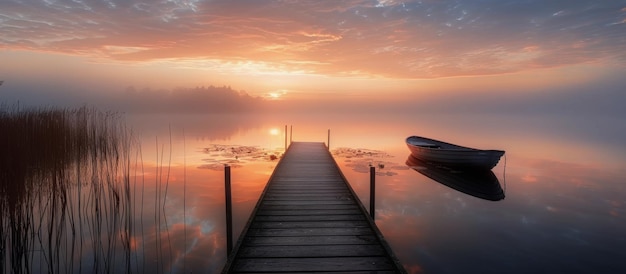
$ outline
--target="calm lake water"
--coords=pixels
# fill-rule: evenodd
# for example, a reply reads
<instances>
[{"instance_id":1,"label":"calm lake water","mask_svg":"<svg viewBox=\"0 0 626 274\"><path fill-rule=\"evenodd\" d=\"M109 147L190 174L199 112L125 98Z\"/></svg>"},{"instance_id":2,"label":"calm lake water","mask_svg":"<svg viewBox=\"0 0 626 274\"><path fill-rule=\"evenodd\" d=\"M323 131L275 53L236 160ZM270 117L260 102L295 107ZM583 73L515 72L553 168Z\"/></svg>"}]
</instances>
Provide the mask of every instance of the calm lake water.
<instances>
[{"instance_id":1,"label":"calm lake water","mask_svg":"<svg viewBox=\"0 0 626 274\"><path fill-rule=\"evenodd\" d=\"M330 128L330 146L342 171L367 208L369 208L369 164L385 166L377 169L376 223L409 273L625 273L626 219L626 147L621 142L626 139L626 128L622 122L604 117L592 118L484 115L363 115L341 114L337 115L272 115L128 115L126 119L140 145L132 155L129 226L122 226L131 233L126 253L116 246L109 249L125 256L108 256L108 270L147 273L214 273L220 271L226 260L226 246L223 166L227 163L232 166L232 185L234 224L234 239L238 237L277 162L269 156L283 153L285 144L285 125L292 140L326 142ZM403 139L411 135L419 135L477 148L501 149L507 152L493 171L506 195L503 200L493 201L470 195L427 177L407 165L408 151ZM67 243L72 234L68 233L60 242L58 256L32 255L33 271L47 270L50 263L64 265L58 269L72 272L91 272L96 252L81 244L82 254L67 251L74 245ZM5 254L4 270L11 270L9 256ZM77 254L64 259L65 254Z\"/></svg>"}]
</instances>

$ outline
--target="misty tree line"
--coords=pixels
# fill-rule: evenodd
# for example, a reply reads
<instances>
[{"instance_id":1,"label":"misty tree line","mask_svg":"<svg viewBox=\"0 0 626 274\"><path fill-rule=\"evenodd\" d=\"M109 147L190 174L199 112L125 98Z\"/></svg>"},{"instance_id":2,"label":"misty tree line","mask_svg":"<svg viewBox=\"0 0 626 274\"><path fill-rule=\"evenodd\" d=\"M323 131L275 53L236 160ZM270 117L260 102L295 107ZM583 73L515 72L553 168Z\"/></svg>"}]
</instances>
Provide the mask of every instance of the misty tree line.
<instances>
[{"instance_id":1,"label":"misty tree line","mask_svg":"<svg viewBox=\"0 0 626 274\"><path fill-rule=\"evenodd\" d=\"M121 107L130 110L144 112L166 112L189 113L210 113L233 112L249 112L256 111L262 108L265 100L261 97L250 96L246 91L237 91L228 86L217 87L213 86L206 87L186 88L179 88L171 90L153 90L147 88L139 91L131 86L126 89Z\"/></svg>"}]
</instances>

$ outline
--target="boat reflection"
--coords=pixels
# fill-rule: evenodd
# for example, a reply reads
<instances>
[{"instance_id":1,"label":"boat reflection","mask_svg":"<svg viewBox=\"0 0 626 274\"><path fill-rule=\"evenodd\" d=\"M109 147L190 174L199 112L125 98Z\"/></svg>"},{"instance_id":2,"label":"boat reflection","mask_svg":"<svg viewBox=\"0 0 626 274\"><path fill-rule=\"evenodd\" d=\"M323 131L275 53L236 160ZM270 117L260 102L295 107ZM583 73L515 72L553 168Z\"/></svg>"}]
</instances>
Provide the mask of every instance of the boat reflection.
<instances>
[{"instance_id":1,"label":"boat reflection","mask_svg":"<svg viewBox=\"0 0 626 274\"><path fill-rule=\"evenodd\" d=\"M477 169L458 169L453 167L435 163L423 161L409 155L406 161L406 165L427 177L458 191L475 197L487 200L496 201L504 199L505 195L498 179L491 170Z\"/></svg>"}]
</instances>

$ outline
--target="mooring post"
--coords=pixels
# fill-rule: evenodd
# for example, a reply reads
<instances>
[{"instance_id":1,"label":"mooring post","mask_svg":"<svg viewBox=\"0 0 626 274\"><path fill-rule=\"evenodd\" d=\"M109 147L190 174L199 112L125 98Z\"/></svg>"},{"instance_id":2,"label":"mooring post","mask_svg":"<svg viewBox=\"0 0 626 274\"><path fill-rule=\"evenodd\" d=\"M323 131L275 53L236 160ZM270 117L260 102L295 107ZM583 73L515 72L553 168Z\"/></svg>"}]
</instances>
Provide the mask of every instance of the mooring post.
<instances>
[{"instance_id":1,"label":"mooring post","mask_svg":"<svg viewBox=\"0 0 626 274\"><path fill-rule=\"evenodd\" d=\"M375 168L374 166L370 166L370 214L372 219L375 219Z\"/></svg>"},{"instance_id":2,"label":"mooring post","mask_svg":"<svg viewBox=\"0 0 626 274\"><path fill-rule=\"evenodd\" d=\"M231 181L230 166L226 164L224 169L225 173L225 197L226 219L226 230L227 238L226 236L227 246L227 256L229 256L232 250L232 210L231 187Z\"/></svg>"},{"instance_id":3,"label":"mooring post","mask_svg":"<svg viewBox=\"0 0 626 274\"><path fill-rule=\"evenodd\" d=\"M284 137L285 139L285 152L287 149L287 125L285 125Z\"/></svg>"},{"instance_id":4,"label":"mooring post","mask_svg":"<svg viewBox=\"0 0 626 274\"><path fill-rule=\"evenodd\" d=\"M330 129L328 129L327 140L327 147L329 151L330 149Z\"/></svg>"},{"instance_id":5,"label":"mooring post","mask_svg":"<svg viewBox=\"0 0 626 274\"><path fill-rule=\"evenodd\" d=\"M289 138L290 145L292 142L292 137L293 131L293 127L294 126L290 125L290 140Z\"/></svg>"}]
</instances>

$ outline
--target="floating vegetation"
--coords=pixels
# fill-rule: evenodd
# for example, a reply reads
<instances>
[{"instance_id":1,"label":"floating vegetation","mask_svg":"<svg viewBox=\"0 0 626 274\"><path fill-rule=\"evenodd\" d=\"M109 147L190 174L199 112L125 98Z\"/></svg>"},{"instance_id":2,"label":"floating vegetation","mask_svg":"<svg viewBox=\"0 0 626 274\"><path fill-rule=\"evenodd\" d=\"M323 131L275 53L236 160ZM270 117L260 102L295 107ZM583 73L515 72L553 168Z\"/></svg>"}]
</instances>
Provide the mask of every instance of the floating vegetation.
<instances>
[{"instance_id":1,"label":"floating vegetation","mask_svg":"<svg viewBox=\"0 0 626 274\"><path fill-rule=\"evenodd\" d=\"M383 151L358 148L348 148L342 147L331 150L332 154L336 157L344 160L346 166L359 173L369 173L370 166L376 166L376 175L381 176L393 176L398 174L394 170L400 170L409 169L405 165L386 160L388 158L392 158L392 156Z\"/></svg>"},{"instance_id":2,"label":"floating vegetation","mask_svg":"<svg viewBox=\"0 0 626 274\"><path fill-rule=\"evenodd\" d=\"M332 154L338 157L343 158L374 158L372 157L381 158L388 158L392 156L383 151L367 149L359 148L349 148L341 147L331 150Z\"/></svg>"},{"instance_id":3,"label":"floating vegetation","mask_svg":"<svg viewBox=\"0 0 626 274\"><path fill-rule=\"evenodd\" d=\"M225 165L229 165L232 168L236 168L240 167L244 164L249 162L270 161L274 161L278 159L282 156L282 151L277 150L273 151L269 151L255 146L231 145L210 144L208 147L202 149L202 153L209 154L211 158L203 159L206 164L201 165L197 168L214 170L218 171L223 169Z\"/></svg>"}]
</instances>

